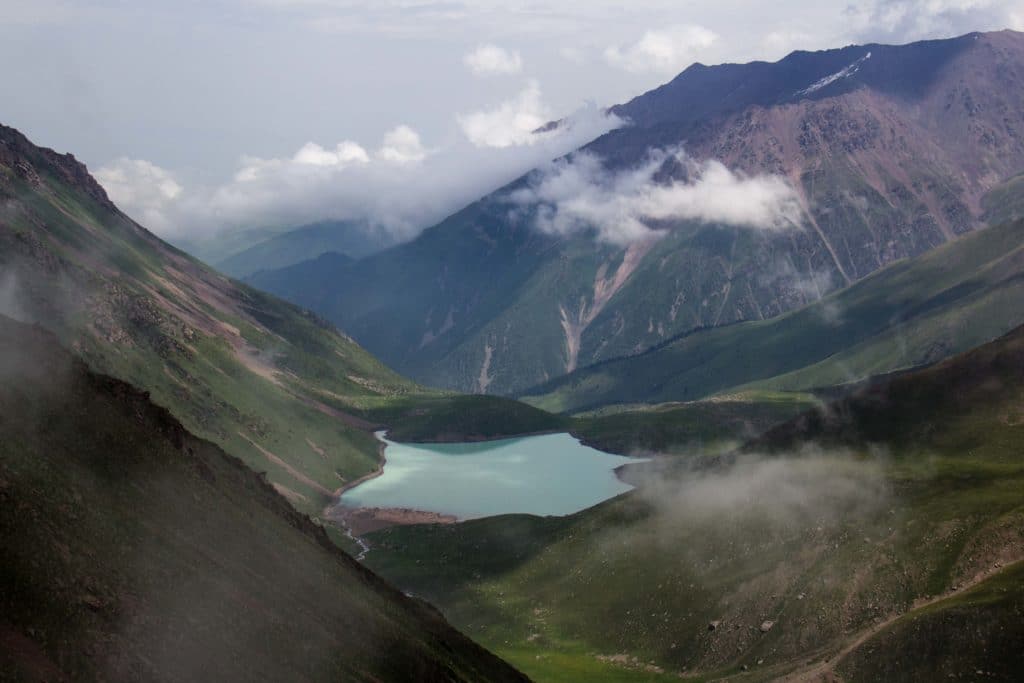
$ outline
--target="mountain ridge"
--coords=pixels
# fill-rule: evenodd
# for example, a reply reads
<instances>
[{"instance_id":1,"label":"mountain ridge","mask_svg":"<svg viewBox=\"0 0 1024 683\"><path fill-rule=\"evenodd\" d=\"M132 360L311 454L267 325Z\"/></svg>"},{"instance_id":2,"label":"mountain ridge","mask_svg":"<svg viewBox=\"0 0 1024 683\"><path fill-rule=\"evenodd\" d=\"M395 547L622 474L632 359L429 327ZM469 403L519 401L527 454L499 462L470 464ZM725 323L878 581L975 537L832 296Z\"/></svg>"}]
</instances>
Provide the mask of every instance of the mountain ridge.
<instances>
[{"instance_id":1,"label":"mountain ridge","mask_svg":"<svg viewBox=\"0 0 1024 683\"><path fill-rule=\"evenodd\" d=\"M895 46L851 47L825 53L796 53L785 59L803 64L794 81L786 61L726 67L744 76L721 87L741 90L736 110L690 111L665 94L671 105L650 105L654 93L672 93L700 74L717 74L716 67L691 67L671 83L610 111L642 121L605 134L562 162L569 165L582 153L597 158L604 175L629 174L649 159L651 151L682 147L694 161L718 160L739 177L774 176L785 180L799 199L806 225L799 230L765 231L700 220L661 220L662 238L625 246L596 242L586 233L551 236L533 227L534 216L551 205L529 204L513 220L509 196L536 185L551 169L537 171L476 202L409 242L339 269L323 269L309 263L251 277L253 283L322 313L400 371L429 384L469 391L511 394L601 360L634 354L690 329L772 317L806 304L893 261L920 254L982 225L982 197L1024 166L1024 34L1006 32ZM750 73L782 69L773 92L787 94L782 103L763 107L740 84L757 81ZM651 187L688 186L701 178L670 154L652 176ZM870 53L874 55L846 78L839 78L796 100L792 96ZM912 80L915 69L925 69L928 79ZM699 93L704 81L686 88Z\"/></svg>"},{"instance_id":2,"label":"mountain ridge","mask_svg":"<svg viewBox=\"0 0 1024 683\"><path fill-rule=\"evenodd\" d=\"M192 432L211 441L258 471L267 471L269 480L301 511L318 518L347 483L379 469L381 461L375 429L412 420L421 439L444 433L455 437L461 429L478 436L501 437L509 430L534 431L558 420L539 411L504 399L480 402L425 388L397 374L321 317L231 279L156 237L117 209L79 161L36 146L12 128L0 128L0 310L20 320L42 324L98 372L120 378L151 393L155 402L168 408ZM493 418L501 411L508 417L504 424Z\"/></svg>"}]
</instances>

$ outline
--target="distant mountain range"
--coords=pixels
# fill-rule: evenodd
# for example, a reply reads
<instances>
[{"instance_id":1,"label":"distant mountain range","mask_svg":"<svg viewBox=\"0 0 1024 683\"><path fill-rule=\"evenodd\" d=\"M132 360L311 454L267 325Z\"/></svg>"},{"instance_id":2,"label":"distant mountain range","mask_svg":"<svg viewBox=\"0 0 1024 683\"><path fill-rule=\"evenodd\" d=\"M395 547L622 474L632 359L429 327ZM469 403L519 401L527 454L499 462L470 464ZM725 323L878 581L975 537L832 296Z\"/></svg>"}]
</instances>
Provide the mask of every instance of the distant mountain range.
<instances>
[{"instance_id":1,"label":"distant mountain range","mask_svg":"<svg viewBox=\"0 0 1024 683\"><path fill-rule=\"evenodd\" d=\"M387 233L364 224L347 221L324 221L295 228L272 236L212 264L219 270L234 277L243 278L265 270L280 269L330 253L349 259L362 258L393 244L396 240Z\"/></svg>"},{"instance_id":2,"label":"distant mountain range","mask_svg":"<svg viewBox=\"0 0 1024 683\"><path fill-rule=\"evenodd\" d=\"M320 312L397 370L427 384L474 392L515 393L595 363L636 354L696 330L770 318L811 303L899 259L917 256L985 224L987 194L1024 168L1024 34L1006 31L898 46L866 45L819 52L797 52L776 63L691 67L663 86L610 110L629 124L602 136L551 169L541 169L472 204L413 240L351 263L321 259L251 276L251 283ZM647 199L660 188L690 190L690 203L706 201L712 188L708 160L724 163L726 181L772 180L791 191L791 222L758 229L730 217L737 196L695 214L659 216L660 207L642 206L638 214L589 220L595 212L546 193L545 181L575 164L591 174L590 200L602 201L622 185L642 179ZM626 241L595 239L602 230L617 229L637 217L660 233ZM549 229L562 209L578 211L572 231Z\"/></svg>"}]
</instances>

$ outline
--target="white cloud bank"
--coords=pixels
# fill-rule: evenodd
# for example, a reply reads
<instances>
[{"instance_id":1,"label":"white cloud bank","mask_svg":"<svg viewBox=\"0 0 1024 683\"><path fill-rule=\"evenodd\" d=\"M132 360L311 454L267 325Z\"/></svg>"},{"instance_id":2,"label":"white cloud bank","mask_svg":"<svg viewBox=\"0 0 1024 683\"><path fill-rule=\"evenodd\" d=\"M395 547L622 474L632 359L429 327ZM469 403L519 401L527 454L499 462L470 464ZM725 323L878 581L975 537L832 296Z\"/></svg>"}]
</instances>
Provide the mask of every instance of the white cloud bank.
<instances>
[{"instance_id":1,"label":"white cloud bank","mask_svg":"<svg viewBox=\"0 0 1024 683\"><path fill-rule=\"evenodd\" d=\"M385 135L382 145L378 152L378 157L385 161L400 164L409 164L421 162L428 156L429 152L423 145L417 132L406 125L400 125Z\"/></svg>"},{"instance_id":2,"label":"white cloud bank","mask_svg":"<svg viewBox=\"0 0 1024 683\"><path fill-rule=\"evenodd\" d=\"M1024 9L1019 0L876 0L869 4L848 6L845 14L847 22L856 28L854 39L863 40L902 42L937 37L947 37L975 30L990 30L1006 28L1024 31Z\"/></svg>"},{"instance_id":3,"label":"white cloud bank","mask_svg":"<svg viewBox=\"0 0 1024 683\"><path fill-rule=\"evenodd\" d=\"M315 143L311 142L306 143L295 155L293 159L296 163L308 164L315 166L331 166L346 165L352 163L365 163L369 161L369 157L366 151L359 144L349 141L342 141L332 150L327 150Z\"/></svg>"},{"instance_id":4,"label":"white cloud bank","mask_svg":"<svg viewBox=\"0 0 1024 683\"><path fill-rule=\"evenodd\" d=\"M472 52L465 55L463 61L466 67L475 75L480 76L503 75L515 74L521 72L523 64L521 55L516 51L510 51L493 44L486 44L478 47Z\"/></svg>"},{"instance_id":5,"label":"white cloud bank","mask_svg":"<svg viewBox=\"0 0 1024 683\"><path fill-rule=\"evenodd\" d=\"M618 171L608 171L597 157L587 153L576 154L571 159L554 162L549 168L537 172L528 188L512 192L508 199L522 210L536 205L535 226L542 231L562 235L593 231L599 240L621 245L655 235L666 221L691 220L734 225L763 230L782 230L799 226L802 221L802 207L796 192L782 177L768 175L746 176L731 171L717 161L696 162L680 150L653 152L644 163L634 168ZM683 169L684 180L659 180L659 174L667 165Z\"/></svg>"},{"instance_id":6,"label":"white cloud bank","mask_svg":"<svg viewBox=\"0 0 1024 683\"><path fill-rule=\"evenodd\" d=\"M180 197L183 189L170 172L145 160L136 160L122 157L96 171L95 176L115 204L129 209L136 220L158 232L165 232L173 229L168 211Z\"/></svg>"},{"instance_id":7,"label":"white cloud bank","mask_svg":"<svg viewBox=\"0 0 1024 683\"><path fill-rule=\"evenodd\" d=\"M635 43L627 47L611 46L605 50L605 58L610 65L632 72L656 72L668 74L677 73L697 60L700 53L714 44L718 39L717 34L703 26L695 25L677 25L658 30L649 30Z\"/></svg>"},{"instance_id":8,"label":"white cloud bank","mask_svg":"<svg viewBox=\"0 0 1024 683\"><path fill-rule=\"evenodd\" d=\"M243 157L234 176L214 188L185 188L170 172L144 160L119 159L97 170L95 175L119 207L146 227L171 240L202 240L235 228L288 227L325 219L357 221L385 231L397 239L405 239L534 168L570 152L622 123L592 106L579 110L556 129L535 135L528 131L537 127L529 112L545 111L537 90L531 88L518 98L527 113L511 108L507 114L486 113L468 118L479 126L467 128L466 137L440 148L427 148L416 131L405 124L390 130L373 151L350 139L328 147L310 141L290 156L278 158Z\"/></svg>"},{"instance_id":9,"label":"white cloud bank","mask_svg":"<svg viewBox=\"0 0 1024 683\"><path fill-rule=\"evenodd\" d=\"M531 81L526 88L515 97L502 103L493 109L458 116L457 120L467 138L476 146L502 148L520 145L531 145L543 140L547 135L535 132L552 119L552 114L544 104L539 86L535 81Z\"/></svg>"}]
</instances>

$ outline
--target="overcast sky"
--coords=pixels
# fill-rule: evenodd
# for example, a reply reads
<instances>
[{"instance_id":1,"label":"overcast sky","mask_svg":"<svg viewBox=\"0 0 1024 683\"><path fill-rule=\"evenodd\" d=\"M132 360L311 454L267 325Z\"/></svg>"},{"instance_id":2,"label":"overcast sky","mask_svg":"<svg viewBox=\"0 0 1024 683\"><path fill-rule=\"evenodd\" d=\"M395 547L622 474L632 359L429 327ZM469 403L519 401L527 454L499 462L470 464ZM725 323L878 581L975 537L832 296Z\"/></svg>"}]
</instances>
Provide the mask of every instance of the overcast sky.
<instances>
[{"instance_id":1,"label":"overcast sky","mask_svg":"<svg viewBox=\"0 0 1024 683\"><path fill-rule=\"evenodd\" d=\"M372 217L388 208L394 215L381 220L411 232L487 190L617 124L590 108L622 102L667 80L693 62L776 60L794 49L818 49L868 41L898 42L1000 28L1024 29L1024 0L877 0L852 4L844 0L753 2L730 0L421 1L413 0L0 0L0 59L5 65L0 120L26 132L37 143L74 153L93 169L123 207L156 231L171 235L236 226L298 222L325 214ZM540 123L577 112L572 132L539 140L528 133Z\"/></svg>"}]
</instances>

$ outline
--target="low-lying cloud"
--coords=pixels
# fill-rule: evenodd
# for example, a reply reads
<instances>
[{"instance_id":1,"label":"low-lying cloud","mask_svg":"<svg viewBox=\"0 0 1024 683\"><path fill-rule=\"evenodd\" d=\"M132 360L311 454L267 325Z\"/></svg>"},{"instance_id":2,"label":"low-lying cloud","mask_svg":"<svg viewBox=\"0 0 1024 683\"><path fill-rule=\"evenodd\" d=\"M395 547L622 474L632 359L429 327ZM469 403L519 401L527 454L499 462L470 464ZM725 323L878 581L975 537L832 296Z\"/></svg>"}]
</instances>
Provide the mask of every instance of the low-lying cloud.
<instances>
[{"instance_id":1,"label":"low-lying cloud","mask_svg":"<svg viewBox=\"0 0 1024 683\"><path fill-rule=\"evenodd\" d=\"M717 544L713 539L730 536L747 541L753 536L771 537L814 530L826 532L854 520L864 520L888 508L894 495L885 473L886 455L880 451L866 458L849 452L826 451L809 444L801 452L776 456L744 455L718 467L701 469L699 465L673 462L673 466L651 467L629 474L630 482L638 486L635 494L652 510L643 530L633 529L640 538L628 542L651 542L673 546L679 543L681 537L691 537L693 554L705 553Z\"/></svg>"},{"instance_id":2,"label":"low-lying cloud","mask_svg":"<svg viewBox=\"0 0 1024 683\"><path fill-rule=\"evenodd\" d=\"M232 178L212 187L188 187L168 171L144 160L122 158L98 169L95 175L121 209L150 229L171 241L200 240L240 228L283 228L326 219L351 220L388 233L393 239L407 239L475 200L556 157L560 157L623 123L592 105L582 108L553 130L533 132L547 120L539 89L533 84L509 105L459 118L465 135L441 146L428 145L409 125L400 125L388 132L378 146L368 147L349 139L329 146L309 141L290 156L275 158L244 156Z\"/></svg>"},{"instance_id":3,"label":"low-lying cloud","mask_svg":"<svg viewBox=\"0 0 1024 683\"><path fill-rule=\"evenodd\" d=\"M759 276L759 285L787 294L791 292L794 297L792 304L798 306L814 304L809 310L830 325L837 326L844 322L843 309L839 299L827 296L841 287L842 279L836 272L825 269L812 269L808 271L801 271L796 268L790 258L778 262Z\"/></svg>"},{"instance_id":4,"label":"low-lying cloud","mask_svg":"<svg viewBox=\"0 0 1024 683\"><path fill-rule=\"evenodd\" d=\"M683 512L690 517L703 513L719 518L730 512L752 512L759 516L786 517L810 517L818 520L840 514L847 505L874 505L888 494L880 460L861 460L848 453L819 453L812 447L810 453L777 457L742 456L726 469L685 477L671 490L644 487L645 495L651 496L675 512Z\"/></svg>"},{"instance_id":5,"label":"low-lying cloud","mask_svg":"<svg viewBox=\"0 0 1024 683\"><path fill-rule=\"evenodd\" d=\"M594 154L582 152L556 162L534 174L529 187L511 192L508 200L518 207L514 212L524 213L531 209L535 226L545 233L563 235L592 231L599 240L620 245L647 238L667 229L672 221L692 220L732 225L761 230L785 230L801 225L803 212L799 197L784 178L770 175L746 175L731 171L717 160L698 162L677 150L653 152L640 166L622 170L608 170ZM669 168L677 170L672 179L662 179L663 171Z\"/></svg>"}]
</instances>

